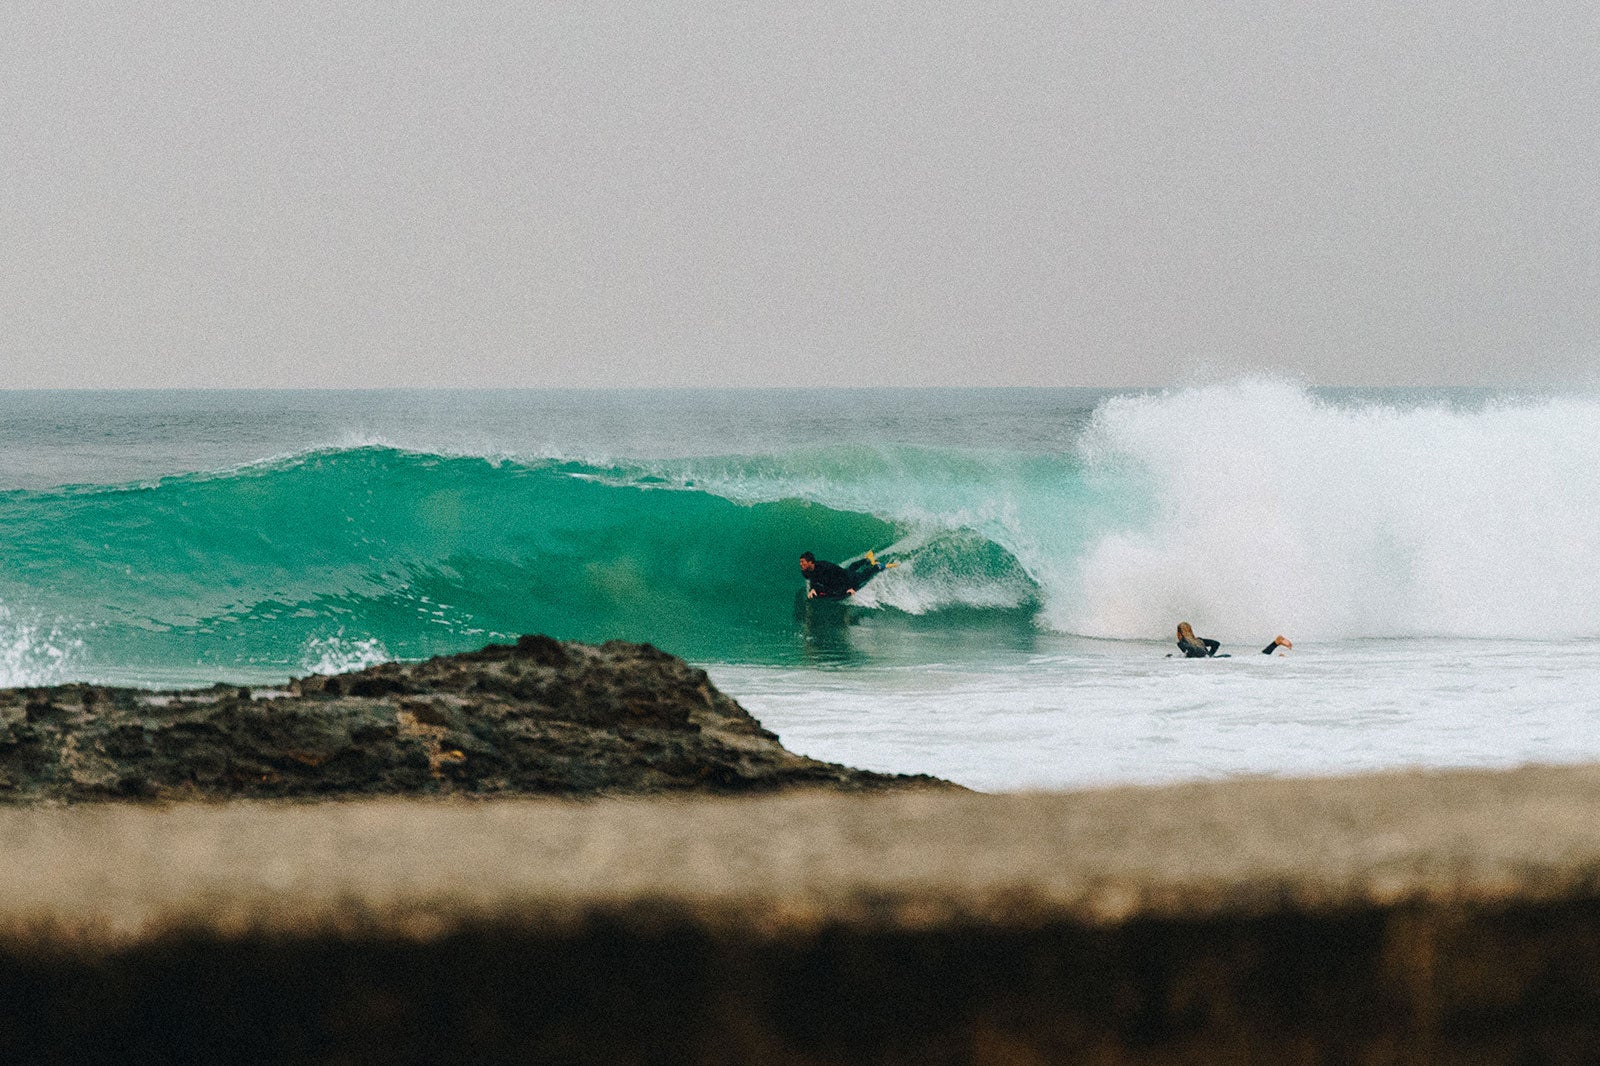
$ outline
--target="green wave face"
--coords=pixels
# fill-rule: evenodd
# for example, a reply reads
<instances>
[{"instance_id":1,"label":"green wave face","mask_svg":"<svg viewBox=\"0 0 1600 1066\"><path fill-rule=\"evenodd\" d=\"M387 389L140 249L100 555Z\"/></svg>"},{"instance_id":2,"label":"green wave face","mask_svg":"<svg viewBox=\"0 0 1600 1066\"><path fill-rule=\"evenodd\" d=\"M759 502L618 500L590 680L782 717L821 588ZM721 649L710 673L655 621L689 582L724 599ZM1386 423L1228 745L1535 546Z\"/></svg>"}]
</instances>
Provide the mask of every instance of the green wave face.
<instances>
[{"instance_id":1,"label":"green wave face","mask_svg":"<svg viewBox=\"0 0 1600 1066\"><path fill-rule=\"evenodd\" d=\"M72 658L69 676L139 678L274 676L349 665L365 656L417 658L456 651L528 631L590 641L618 638L645 641L702 661L782 661L797 655L798 552L840 560L892 544L909 532L906 523L790 497L741 502L645 472L564 462L513 463L366 448L314 452L220 474L178 476L147 484L0 494L0 537L10 546L0 570L0 626ZM1007 551L970 535L923 547L925 565L1016 582L1021 572Z\"/></svg>"}]
</instances>

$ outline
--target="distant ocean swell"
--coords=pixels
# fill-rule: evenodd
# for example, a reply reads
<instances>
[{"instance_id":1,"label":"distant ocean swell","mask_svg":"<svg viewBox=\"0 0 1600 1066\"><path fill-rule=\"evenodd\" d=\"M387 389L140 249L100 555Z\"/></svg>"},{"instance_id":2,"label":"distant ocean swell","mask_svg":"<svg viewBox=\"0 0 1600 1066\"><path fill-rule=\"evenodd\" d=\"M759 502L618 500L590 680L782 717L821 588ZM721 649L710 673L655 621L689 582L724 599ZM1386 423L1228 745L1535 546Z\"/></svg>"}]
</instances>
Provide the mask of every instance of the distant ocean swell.
<instances>
[{"instance_id":1,"label":"distant ocean swell","mask_svg":"<svg viewBox=\"0 0 1600 1066\"><path fill-rule=\"evenodd\" d=\"M861 602L922 625L965 625L976 611L1019 615L1048 630L1111 638L1163 638L1180 617L1226 640L1291 630L1297 639L1408 636L1565 637L1600 631L1600 483L1590 449L1600 404L1578 397L1467 411L1333 406L1285 384L1240 383L1105 403L1069 454L856 445L717 458L606 463L419 453L378 445L317 450L216 473L179 473L152 483L0 493L0 684L24 684L79 677L279 675L451 651L530 630L576 639L643 639L700 660L780 660L794 643L795 555L804 548L834 559L890 548L903 563L864 591Z\"/></svg>"}]
</instances>

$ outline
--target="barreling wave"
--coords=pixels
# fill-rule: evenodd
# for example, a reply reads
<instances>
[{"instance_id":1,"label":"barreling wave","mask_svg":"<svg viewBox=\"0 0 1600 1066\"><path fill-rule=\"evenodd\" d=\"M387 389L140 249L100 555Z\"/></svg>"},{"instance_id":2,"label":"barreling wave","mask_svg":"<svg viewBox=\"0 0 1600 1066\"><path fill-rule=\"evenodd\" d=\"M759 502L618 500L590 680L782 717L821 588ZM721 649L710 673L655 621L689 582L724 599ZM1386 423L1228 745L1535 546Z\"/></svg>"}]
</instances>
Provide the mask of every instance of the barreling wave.
<instances>
[{"instance_id":1,"label":"barreling wave","mask_svg":"<svg viewBox=\"0 0 1600 1066\"><path fill-rule=\"evenodd\" d=\"M0 493L0 535L9 546L0 580L0 641L10 641L0 684L30 684L61 677L69 653L74 675L161 678L339 669L393 656L424 657L533 631L582 640L642 639L703 659L767 658L793 643L794 558L802 549L841 559L903 539L905 524L791 495L771 500L737 500L697 489L688 476L672 482L655 470L555 461L513 462L367 446L316 451L221 472L180 475L148 483ZM929 577L948 586L942 602L961 598L964 581L976 602L1016 607L1033 601L1027 577L1002 549L978 537L925 537L921 550ZM905 593L912 610L937 606ZM995 585L1018 587L996 597Z\"/></svg>"},{"instance_id":2,"label":"barreling wave","mask_svg":"<svg viewBox=\"0 0 1600 1066\"><path fill-rule=\"evenodd\" d=\"M376 444L316 450L219 472L180 474L147 483L0 492L0 684L36 684L69 676L132 679L285 674L448 652L533 630L579 640L643 639L700 661L770 661L794 654L798 551L842 560L874 547L903 561L862 591L860 604L919 625L967 625L975 612L1017 617L1047 630L1110 638L1165 638L1179 618L1228 642L1291 631L1297 639L1412 636L1573 637L1600 631L1600 486L1589 448L1600 405L1582 396L1463 407L1336 402L1283 383L1247 382L1106 401L1068 450L942 448L863 443L719 457L605 463L435 454Z\"/></svg>"}]
</instances>

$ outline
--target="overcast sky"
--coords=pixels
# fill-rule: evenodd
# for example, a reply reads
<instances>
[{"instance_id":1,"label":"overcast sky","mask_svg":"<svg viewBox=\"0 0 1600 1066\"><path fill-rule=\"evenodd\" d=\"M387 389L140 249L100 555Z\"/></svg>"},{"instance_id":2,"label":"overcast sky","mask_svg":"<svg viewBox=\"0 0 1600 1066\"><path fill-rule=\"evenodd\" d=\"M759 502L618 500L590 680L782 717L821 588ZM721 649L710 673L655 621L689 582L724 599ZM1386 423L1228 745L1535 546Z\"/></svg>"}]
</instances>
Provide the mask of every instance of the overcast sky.
<instances>
[{"instance_id":1,"label":"overcast sky","mask_svg":"<svg viewBox=\"0 0 1600 1066\"><path fill-rule=\"evenodd\" d=\"M946 4L776 1L596 5L512 0L223 3L9 0L0 37L0 386L791 385L818 382L1077 385L1166 384L1206 374L1281 372L1314 383L1594 383L1600 350L1600 7L1558 0L1375 3L1371 0L1042 0Z\"/></svg>"}]
</instances>

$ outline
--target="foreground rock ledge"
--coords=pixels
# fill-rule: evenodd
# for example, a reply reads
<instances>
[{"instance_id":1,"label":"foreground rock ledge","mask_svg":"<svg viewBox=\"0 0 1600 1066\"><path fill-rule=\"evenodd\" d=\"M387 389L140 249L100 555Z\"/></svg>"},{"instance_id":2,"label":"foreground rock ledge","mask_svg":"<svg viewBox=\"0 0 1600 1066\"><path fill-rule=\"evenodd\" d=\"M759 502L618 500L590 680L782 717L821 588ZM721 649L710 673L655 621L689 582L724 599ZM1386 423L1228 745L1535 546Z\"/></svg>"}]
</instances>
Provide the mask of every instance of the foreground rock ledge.
<instances>
[{"instance_id":1,"label":"foreground rock ledge","mask_svg":"<svg viewBox=\"0 0 1600 1066\"><path fill-rule=\"evenodd\" d=\"M420 801L8 807L0 815L0 1061L162 1061L686 1063L1589 1063L1600 1057L1600 766L1489 773L1406 773L1311 781L1256 780L1064 794L993 796L922 790L860 796L805 792L743 799Z\"/></svg>"},{"instance_id":2,"label":"foreground rock ledge","mask_svg":"<svg viewBox=\"0 0 1600 1066\"><path fill-rule=\"evenodd\" d=\"M794 755L734 701L715 689L704 672L648 645L612 641L597 647L526 635L516 643L415 663L386 663L347 675L306 677L282 689L255 690L222 685L204 691L160 692L79 684L0 691L0 801L350 796L364 794L556 795L585 796L693 791L717 793L758 792L799 785L861 791L908 786L955 788L935 778L866 772Z\"/></svg>"}]
</instances>

